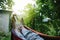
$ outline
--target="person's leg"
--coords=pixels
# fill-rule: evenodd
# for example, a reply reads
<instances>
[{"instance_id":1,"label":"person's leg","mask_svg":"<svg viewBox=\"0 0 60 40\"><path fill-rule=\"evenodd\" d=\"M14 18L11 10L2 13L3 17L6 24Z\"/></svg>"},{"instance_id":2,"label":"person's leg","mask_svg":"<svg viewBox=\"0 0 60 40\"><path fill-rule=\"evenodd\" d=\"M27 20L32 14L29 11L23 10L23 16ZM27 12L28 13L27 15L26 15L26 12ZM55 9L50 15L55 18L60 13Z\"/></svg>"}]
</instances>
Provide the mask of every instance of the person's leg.
<instances>
[{"instance_id":1,"label":"person's leg","mask_svg":"<svg viewBox=\"0 0 60 40\"><path fill-rule=\"evenodd\" d=\"M25 36L29 33L31 33L31 31L26 29L27 28L22 27L21 31L24 36Z\"/></svg>"},{"instance_id":2,"label":"person's leg","mask_svg":"<svg viewBox=\"0 0 60 40\"><path fill-rule=\"evenodd\" d=\"M29 34L28 33L27 38L29 40L42 40L44 39L37 34L33 32Z\"/></svg>"},{"instance_id":3,"label":"person's leg","mask_svg":"<svg viewBox=\"0 0 60 40\"><path fill-rule=\"evenodd\" d=\"M26 40L26 38L24 38L24 36L16 29L15 28L15 32L18 37L24 40Z\"/></svg>"},{"instance_id":4,"label":"person's leg","mask_svg":"<svg viewBox=\"0 0 60 40\"><path fill-rule=\"evenodd\" d=\"M22 33L27 40L45 40L37 34L31 31L26 29L27 28L22 27Z\"/></svg>"}]
</instances>

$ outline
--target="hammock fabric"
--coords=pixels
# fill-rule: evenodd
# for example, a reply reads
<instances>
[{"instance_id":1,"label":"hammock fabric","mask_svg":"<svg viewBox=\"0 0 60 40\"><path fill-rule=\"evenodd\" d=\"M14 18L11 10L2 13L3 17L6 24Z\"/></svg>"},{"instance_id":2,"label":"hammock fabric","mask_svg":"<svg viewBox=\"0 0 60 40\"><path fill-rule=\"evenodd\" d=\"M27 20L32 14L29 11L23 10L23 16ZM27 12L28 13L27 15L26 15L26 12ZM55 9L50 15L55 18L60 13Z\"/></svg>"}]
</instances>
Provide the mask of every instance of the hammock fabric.
<instances>
[{"instance_id":1,"label":"hammock fabric","mask_svg":"<svg viewBox=\"0 0 60 40\"><path fill-rule=\"evenodd\" d=\"M23 40L17 36L14 30L15 29L12 29L11 34L11 40Z\"/></svg>"},{"instance_id":2,"label":"hammock fabric","mask_svg":"<svg viewBox=\"0 0 60 40\"><path fill-rule=\"evenodd\" d=\"M37 34L41 37L45 39L43 40L60 40L60 36L49 36L45 34L41 33L31 29L31 28L25 26L26 29L31 30L31 31L36 33ZM12 29L11 36L11 40L22 40L22 39L18 37L14 31L14 29Z\"/></svg>"}]
</instances>

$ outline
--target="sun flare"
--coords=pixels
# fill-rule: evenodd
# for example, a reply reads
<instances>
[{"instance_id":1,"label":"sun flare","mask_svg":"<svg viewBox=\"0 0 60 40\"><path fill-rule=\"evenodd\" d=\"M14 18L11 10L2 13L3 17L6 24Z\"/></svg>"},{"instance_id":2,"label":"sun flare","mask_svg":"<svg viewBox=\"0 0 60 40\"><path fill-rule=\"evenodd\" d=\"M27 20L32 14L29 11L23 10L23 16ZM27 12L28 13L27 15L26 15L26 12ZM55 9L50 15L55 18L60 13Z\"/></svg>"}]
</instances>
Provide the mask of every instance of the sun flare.
<instances>
[{"instance_id":1,"label":"sun flare","mask_svg":"<svg viewBox=\"0 0 60 40\"><path fill-rule=\"evenodd\" d=\"M13 0L14 4L12 7L13 12L17 14L18 15L22 16L26 14L21 11L25 9L23 8L29 3L33 5L34 4L34 0Z\"/></svg>"}]
</instances>

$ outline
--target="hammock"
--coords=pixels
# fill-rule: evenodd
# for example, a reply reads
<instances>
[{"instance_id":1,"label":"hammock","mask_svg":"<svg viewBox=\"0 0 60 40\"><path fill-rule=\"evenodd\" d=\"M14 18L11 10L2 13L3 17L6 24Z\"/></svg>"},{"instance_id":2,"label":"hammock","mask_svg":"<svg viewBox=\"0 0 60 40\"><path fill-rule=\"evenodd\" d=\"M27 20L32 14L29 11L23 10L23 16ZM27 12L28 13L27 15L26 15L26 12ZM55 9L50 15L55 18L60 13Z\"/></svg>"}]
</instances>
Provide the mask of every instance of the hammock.
<instances>
[{"instance_id":1,"label":"hammock","mask_svg":"<svg viewBox=\"0 0 60 40\"><path fill-rule=\"evenodd\" d=\"M43 40L60 40L60 36L49 36L45 34L41 33L31 29L31 28L25 26L26 29L30 30L35 33L39 35L41 37L45 39ZM22 40L22 39L18 37L14 31L14 29L12 29L11 36L11 40Z\"/></svg>"}]
</instances>

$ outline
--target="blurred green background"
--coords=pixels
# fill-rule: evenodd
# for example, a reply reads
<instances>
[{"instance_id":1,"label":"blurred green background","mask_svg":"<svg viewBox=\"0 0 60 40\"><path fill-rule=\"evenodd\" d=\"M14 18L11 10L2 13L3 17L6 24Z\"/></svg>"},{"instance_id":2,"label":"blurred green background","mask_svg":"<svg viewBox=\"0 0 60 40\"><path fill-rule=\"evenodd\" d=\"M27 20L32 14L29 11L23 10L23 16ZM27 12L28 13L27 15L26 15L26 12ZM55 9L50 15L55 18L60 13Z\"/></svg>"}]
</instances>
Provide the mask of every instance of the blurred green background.
<instances>
[{"instance_id":1,"label":"blurred green background","mask_svg":"<svg viewBox=\"0 0 60 40\"><path fill-rule=\"evenodd\" d=\"M27 11L26 9L22 11L27 14L29 14L25 17L23 17L25 25L26 25L31 28L39 32L41 32L48 35L53 36L60 36L60 13L59 15L60 11L60 0L35 0L36 4L35 3L32 7L32 4L25 5L27 6L25 8L29 9ZM12 10L12 5L15 3L11 0L0 0L0 9L5 9L3 10L9 9L7 10ZM3 40L9 40L7 39L11 40L10 39L11 34L9 32L9 35L4 35L4 32L3 35L1 32L0 35L1 33L0 39ZM9 7L6 6L7 4L8 6ZM11 24L10 23L10 25L11 25ZM11 27L10 28L11 30Z\"/></svg>"},{"instance_id":2,"label":"blurred green background","mask_svg":"<svg viewBox=\"0 0 60 40\"><path fill-rule=\"evenodd\" d=\"M25 12L29 14L27 18L25 20L25 24L29 26L27 27L29 27L39 32L41 32L48 35L53 36L60 36L60 13L59 15L60 11L60 4L59 6L60 2L59 0L36 0L36 3L33 8L33 5L31 8L30 6L32 5L30 4L31 5L28 4L27 8L30 8L30 9L26 11L25 9Z\"/></svg>"}]
</instances>

